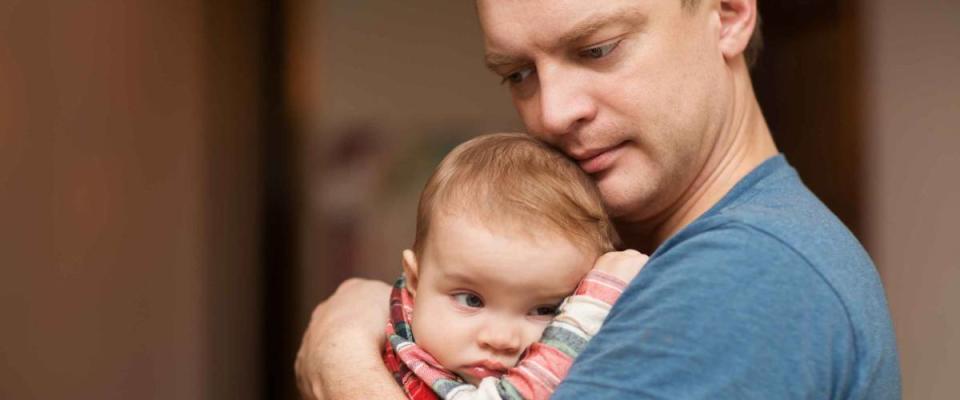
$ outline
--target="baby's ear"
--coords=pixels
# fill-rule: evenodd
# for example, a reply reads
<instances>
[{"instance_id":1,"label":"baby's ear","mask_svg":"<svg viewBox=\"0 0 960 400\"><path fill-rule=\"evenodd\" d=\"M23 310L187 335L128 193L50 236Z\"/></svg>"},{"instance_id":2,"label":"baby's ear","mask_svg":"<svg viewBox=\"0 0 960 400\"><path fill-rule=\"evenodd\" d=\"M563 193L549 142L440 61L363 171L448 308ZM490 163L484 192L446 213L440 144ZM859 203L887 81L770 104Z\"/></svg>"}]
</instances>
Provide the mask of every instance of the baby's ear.
<instances>
[{"instance_id":1,"label":"baby's ear","mask_svg":"<svg viewBox=\"0 0 960 400\"><path fill-rule=\"evenodd\" d=\"M407 249L402 252L402 262L403 272L406 282L406 288L411 295L415 296L418 282L419 265L415 254L411 249Z\"/></svg>"}]
</instances>

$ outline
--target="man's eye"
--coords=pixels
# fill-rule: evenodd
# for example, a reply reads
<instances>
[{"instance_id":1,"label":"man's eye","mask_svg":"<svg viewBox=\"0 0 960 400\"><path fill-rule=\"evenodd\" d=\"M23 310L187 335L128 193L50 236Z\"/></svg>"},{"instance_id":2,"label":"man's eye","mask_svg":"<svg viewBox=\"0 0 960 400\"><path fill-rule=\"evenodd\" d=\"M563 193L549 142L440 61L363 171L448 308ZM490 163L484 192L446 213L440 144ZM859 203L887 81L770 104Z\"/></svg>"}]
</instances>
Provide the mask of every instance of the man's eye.
<instances>
[{"instance_id":1,"label":"man's eye","mask_svg":"<svg viewBox=\"0 0 960 400\"><path fill-rule=\"evenodd\" d=\"M474 294L470 293L461 293L453 295L454 300L459 304L471 308L478 308L483 307L483 303L482 299L478 296Z\"/></svg>"},{"instance_id":2,"label":"man's eye","mask_svg":"<svg viewBox=\"0 0 960 400\"><path fill-rule=\"evenodd\" d=\"M596 59L602 58L608 55L619 45L620 40L606 44L586 49L580 52L581 57Z\"/></svg>"},{"instance_id":3,"label":"man's eye","mask_svg":"<svg viewBox=\"0 0 960 400\"><path fill-rule=\"evenodd\" d=\"M552 317L556 315L558 310L558 306L539 306L531 311L531 315L536 316L545 316Z\"/></svg>"},{"instance_id":4,"label":"man's eye","mask_svg":"<svg viewBox=\"0 0 960 400\"><path fill-rule=\"evenodd\" d=\"M523 68L507 75L502 78L501 84L508 83L515 85L523 82L526 78L530 76L533 72L532 68Z\"/></svg>"}]
</instances>

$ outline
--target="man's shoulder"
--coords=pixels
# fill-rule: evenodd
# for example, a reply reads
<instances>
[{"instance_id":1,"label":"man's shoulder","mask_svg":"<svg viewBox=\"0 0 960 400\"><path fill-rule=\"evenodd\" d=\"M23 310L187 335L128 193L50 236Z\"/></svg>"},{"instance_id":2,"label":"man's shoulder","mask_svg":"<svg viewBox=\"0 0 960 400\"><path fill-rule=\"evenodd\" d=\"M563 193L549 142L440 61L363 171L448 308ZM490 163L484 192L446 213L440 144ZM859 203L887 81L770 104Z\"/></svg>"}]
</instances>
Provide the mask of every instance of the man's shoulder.
<instances>
[{"instance_id":1,"label":"man's shoulder","mask_svg":"<svg viewBox=\"0 0 960 400\"><path fill-rule=\"evenodd\" d=\"M825 279L817 273L811 262L778 237L743 221L727 220L697 232L656 253L623 294L611 312L604 326L581 357L586 363L603 369L590 371L601 377L571 373L571 379L581 385L601 385L625 380L635 387L662 389L663 398L821 398L844 397L836 391L855 391L859 367L856 330L844 301ZM631 368L635 360L657 361L646 374ZM626 358L613 357L613 353L630 355Z\"/></svg>"},{"instance_id":2,"label":"man's shoulder","mask_svg":"<svg viewBox=\"0 0 960 400\"><path fill-rule=\"evenodd\" d=\"M852 321L856 327L865 324L856 316L867 316L871 319L889 318L884 292L879 275L871 259L858 240L846 227L800 180L791 167L788 171L770 175L741 190L670 239L652 256L651 263L659 259L669 264L666 269L682 273L685 265L694 265L712 260L725 260L723 267L733 273L754 274L745 266L754 266L760 269L776 269L775 273L791 277L797 282L806 282L810 285L822 285L854 316ZM795 285L784 290L809 290L809 288Z\"/></svg>"},{"instance_id":3,"label":"man's shoulder","mask_svg":"<svg viewBox=\"0 0 960 400\"><path fill-rule=\"evenodd\" d=\"M899 398L899 371L893 333L882 288L872 263L856 239L803 184L781 156L761 166L710 211L663 244L624 292L600 331L578 359L556 398L578 398L602 390L622 397L681 398Z\"/></svg>"},{"instance_id":4,"label":"man's shoulder","mask_svg":"<svg viewBox=\"0 0 960 400\"><path fill-rule=\"evenodd\" d=\"M824 322L823 329L845 328L833 333L848 332L854 348L848 359L858 365L856 374L872 370L888 384L887 389L898 388L899 372L892 326L882 284L873 262L858 240L828 208L808 190L790 168L790 173L773 174L740 191L666 242L651 258L638 283L652 290L680 293L678 301L697 302L686 297L687 290L671 290L667 288L677 282L708 282L702 286L726 287L725 296L752 296L752 300L778 310L783 323L789 323L791 316L813 310L815 318L806 320L803 325L812 327L817 320ZM725 297L717 295L717 301L726 302ZM810 331L811 336L825 333ZM750 307L744 303L735 307Z\"/></svg>"},{"instance_id":5,"label":"man's shoulder","mask_svg":"<svg viewBox=\"0 0 960 400\"><path fill-rule=\"evenodd\" d=\"M770 257L786 257L792 260L780 266L796 272L802 271L818 275L843 296L849 286L869 282L877 284L872 290L882 295L882 289L875 266L859 241L835 215L805 186L796 173L782 156L770 160L749 175L712 209L665 243L656 253L667 254L680 247L717 253L732 253L730 257L752 260L763 260Z\"/></svg>"},{"instance_id":6,"label":"man's shoulder","mask_svg":"<svg viewBox=\"0 0 960 400\"><path fill-rule=\"evenodd\" d=\"M718 282L728 284L733 291L743 282L750 282L754 287L774 286L778 289L772 294L786 298L803 295L812 301L844 304L841 294L843 283L834 283L835 278L824 273L824 259L806 251L807 243L773 226L753 223L743 219L724 216L714 218L673 238L654 253L642 273L652 287L679 281L708 282L718 289L722 289Z\"/></svg>"}]
</instances>

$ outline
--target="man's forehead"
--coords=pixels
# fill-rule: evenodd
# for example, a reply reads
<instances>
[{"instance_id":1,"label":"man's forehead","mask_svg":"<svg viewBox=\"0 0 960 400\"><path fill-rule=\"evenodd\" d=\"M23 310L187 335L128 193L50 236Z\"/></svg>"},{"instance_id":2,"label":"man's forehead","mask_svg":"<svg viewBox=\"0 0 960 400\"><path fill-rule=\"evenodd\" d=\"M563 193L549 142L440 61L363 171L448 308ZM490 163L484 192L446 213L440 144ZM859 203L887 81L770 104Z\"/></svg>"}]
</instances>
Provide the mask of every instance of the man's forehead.
<instances>
[{"instance_id":1,"label":"man's forehead","mask_svg":"<svg viewBox=\"0 0 960 400\"><path fill-rule=\"evenodd\" d=\"M574 6L563 6L564 0L556 1L540 1L480 0L478 11L484 35L485 55L485 62L490 69L521 63L533 51L552 52L586 44L592 39L594 34L608 28L622 27L637 30L646 22L646 12L639 2L606 1L597 3L580 1Z\"/></svg>"},{"instance_id":2,"label":"man's forehead","mask_svg":"<svg viewBox=\"0 0 960 400\"><path fill-rule=\"evenodd\" d=\"M637 24L642 22L644 18L643 2L631 1L614 1L592 2L577 0L477 0L478 14L483 32L485 47L493 56L517 50L521 47L533 46L545 50L575 42L606 26L617 24Z\"/></svg>"}]
</instances>

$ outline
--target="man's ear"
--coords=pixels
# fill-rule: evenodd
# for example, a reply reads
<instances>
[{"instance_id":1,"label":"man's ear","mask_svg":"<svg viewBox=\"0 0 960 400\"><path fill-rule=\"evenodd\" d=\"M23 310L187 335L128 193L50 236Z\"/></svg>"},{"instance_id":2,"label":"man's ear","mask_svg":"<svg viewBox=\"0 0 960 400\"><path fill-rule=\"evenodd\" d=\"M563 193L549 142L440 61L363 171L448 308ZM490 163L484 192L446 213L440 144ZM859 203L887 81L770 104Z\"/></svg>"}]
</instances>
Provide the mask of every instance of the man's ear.
<instances>
[{"instance_id":1,"label":"man's ear","mask_svg":"<svg viewBox=\"0 0 960 400\"><path fill-rule=\"evenodd\" d=\"M750 41L757 22L757 13L756 0L720 0L720 20L721 26L719 42L721 53L728 60L743 54Z\"/></svg>"},{"instance_id":2,"label":"man's ear","mask_svg":"<svg viewBox=\"0 0 960 400\"><path fill-rule=\"evenodd\" d=\"M419 265L415 254L411 249L407 249L402 252L402 262L403 272L406 282L407 291L413 296L415 296L418 282Z\"/></svg>"}]
</instances>

